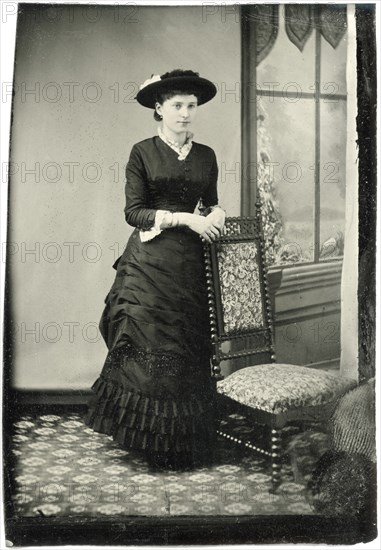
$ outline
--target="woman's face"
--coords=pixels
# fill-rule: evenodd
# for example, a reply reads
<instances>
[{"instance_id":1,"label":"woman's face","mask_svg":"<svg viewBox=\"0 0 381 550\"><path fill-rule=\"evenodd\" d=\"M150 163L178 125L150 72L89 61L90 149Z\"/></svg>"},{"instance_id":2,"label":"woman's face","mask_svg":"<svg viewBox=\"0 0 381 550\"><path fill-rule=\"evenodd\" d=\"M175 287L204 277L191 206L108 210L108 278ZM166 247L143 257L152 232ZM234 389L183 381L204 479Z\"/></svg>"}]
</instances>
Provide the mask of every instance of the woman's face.
<instances>
[{"instance_id":1,"label":"woman's face","mask_svg":"<svg viewBox=\"0 0 381 550\"><path fill-rule=\"evenodd\" d=\"M187 131L191 125L196 115L197 107L197 97L194 95L179 95L174 96L171 98L164 101L161 106L158 102L156 105L156 110L158 114L162 116L163 128L177 134L183 133Z\"/></svg>"}]
</instances>

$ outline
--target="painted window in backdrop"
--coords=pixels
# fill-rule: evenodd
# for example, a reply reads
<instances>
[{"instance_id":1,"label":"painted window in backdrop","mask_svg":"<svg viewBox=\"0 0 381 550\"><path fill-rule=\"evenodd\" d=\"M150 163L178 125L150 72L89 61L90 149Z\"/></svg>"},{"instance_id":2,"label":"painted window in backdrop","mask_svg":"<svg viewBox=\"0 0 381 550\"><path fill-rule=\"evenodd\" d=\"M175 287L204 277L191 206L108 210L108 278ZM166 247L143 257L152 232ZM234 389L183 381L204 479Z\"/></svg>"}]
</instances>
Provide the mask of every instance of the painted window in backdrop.
<instances>
[{"instance_id":1,"label":"painted window in backdrop","mask_svg":"<svg viewBox=\"0 0 381 550\"><path fill-rule=\"evenodd\" d=\"M261 197L268 265L293 265L297 263L328 261L342 256L345 215L346 109L346 69L347 47L346 5L290 5L258 5L249 7L243 14L255 33L255 81L257 112L257 189Z\"/></svg>"}]
</instances>

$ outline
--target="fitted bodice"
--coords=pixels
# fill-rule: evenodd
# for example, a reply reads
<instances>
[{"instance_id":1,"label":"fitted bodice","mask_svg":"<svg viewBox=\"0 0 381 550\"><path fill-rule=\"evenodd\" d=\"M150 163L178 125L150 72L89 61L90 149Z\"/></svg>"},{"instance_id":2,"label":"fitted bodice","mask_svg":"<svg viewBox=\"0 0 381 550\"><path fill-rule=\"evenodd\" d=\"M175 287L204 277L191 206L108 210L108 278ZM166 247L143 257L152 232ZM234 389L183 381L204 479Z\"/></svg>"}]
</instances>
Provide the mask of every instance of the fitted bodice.
<instances>
[{"instance_id":1,"label":"fitted bodice","mask_svg":"<svg viewBox=\"0 0 381 550\"><path fill-rule=\"evenodd\" d=\"M156 136L134 145L126 170L126 220L132 225L142 228L150 228L154 220L153 211L162 210L193 212L200 198L206 207L218 203L216 186L218 170L214 151L207 146L194 142L191 150L184 160L178 160L178 153ZM147 217L135 223L134 214L138 213L136 209L144 210Z\"/></svg>"}]
</instances>

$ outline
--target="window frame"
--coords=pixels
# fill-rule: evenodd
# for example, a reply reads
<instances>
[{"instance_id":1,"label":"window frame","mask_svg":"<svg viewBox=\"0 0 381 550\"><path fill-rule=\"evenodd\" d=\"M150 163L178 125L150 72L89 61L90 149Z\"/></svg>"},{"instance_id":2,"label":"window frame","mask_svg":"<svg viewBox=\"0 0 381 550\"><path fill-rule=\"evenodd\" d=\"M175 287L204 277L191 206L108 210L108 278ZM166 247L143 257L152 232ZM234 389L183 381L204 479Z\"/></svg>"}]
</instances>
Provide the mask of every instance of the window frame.
<instances>
[{"instance_id":1,"label":"window frame","mask_svg":"<svg viewBox=\"0 0 381 550\"><path fill-rule=\"evenodd\" d=\"M255 216L258 192L257 185L252 185L251 181L257 181L256 167L257 157L257 97L283 97L283 92L278 90L263 90L257 87L257 64L256 57L255 24L256 18L252 16L257 6L241 5L241 71L242 93L241 122L242 136L241 157L241 216ZM342 262L343 255L329 257L320 259L321 237L320 233L321 219L321 204L320 200L321 188L321 153L320 149L321 135L321 102L325 100L336 101L344 101L347 105L347 94L325 93L321 91L321 45L322 35L317 29L316 19L319 15L320 5L313 5L314 12L313 35L309 38L315 40L315 73L314 92L288 92L291 99L309 99L315 103L314 111L315 127L314 137L315 147L314 160L315 168L314 173L313 236L313 259L309 261L279 264L275 263L268 266L269 268L280 269L331 262ZM277 9L282 9L280 4Z\"/></svg>"}]
</instances>

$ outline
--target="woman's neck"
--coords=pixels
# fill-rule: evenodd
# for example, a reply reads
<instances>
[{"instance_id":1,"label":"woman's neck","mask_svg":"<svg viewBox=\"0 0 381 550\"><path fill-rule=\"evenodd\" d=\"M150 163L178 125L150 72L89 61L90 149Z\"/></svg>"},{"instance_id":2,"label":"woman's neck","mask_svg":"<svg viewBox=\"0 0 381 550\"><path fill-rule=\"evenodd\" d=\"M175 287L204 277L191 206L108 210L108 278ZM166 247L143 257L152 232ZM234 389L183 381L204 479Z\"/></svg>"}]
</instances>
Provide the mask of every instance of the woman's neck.
<instances>
[{"instance_id":1,"label":"woman's neck","mask_svg":"<svg viewBox=\"0 0 381 550\"><path fill-rule=\"evenodd\" d=\"M181 147L183 146L187 138L187 131L186 131L179 133L172 132L172 131L165 127L162 127L162 131L165 137L169 139L171 141L177 144Z\"/></svg>"}]
</instances>

